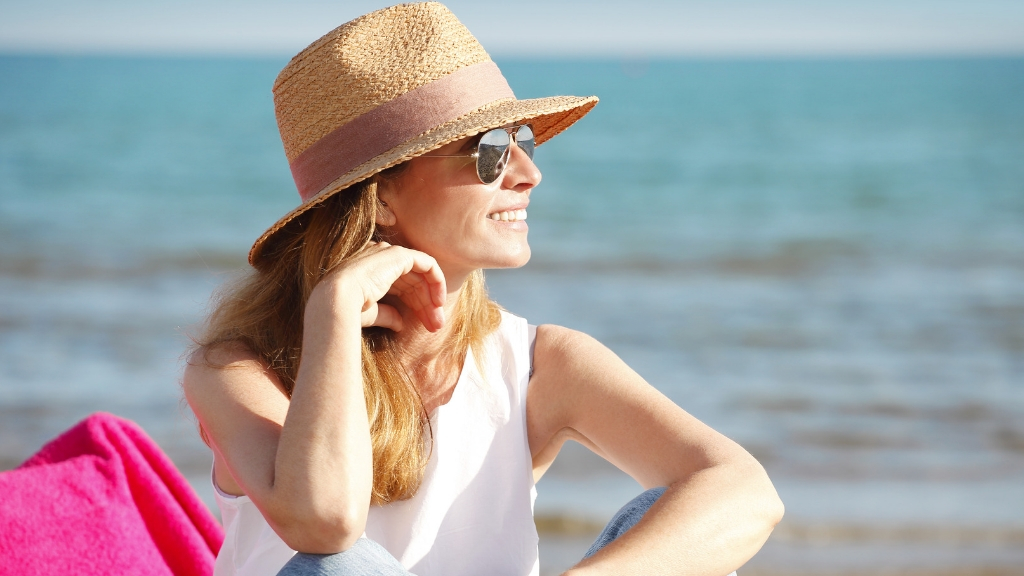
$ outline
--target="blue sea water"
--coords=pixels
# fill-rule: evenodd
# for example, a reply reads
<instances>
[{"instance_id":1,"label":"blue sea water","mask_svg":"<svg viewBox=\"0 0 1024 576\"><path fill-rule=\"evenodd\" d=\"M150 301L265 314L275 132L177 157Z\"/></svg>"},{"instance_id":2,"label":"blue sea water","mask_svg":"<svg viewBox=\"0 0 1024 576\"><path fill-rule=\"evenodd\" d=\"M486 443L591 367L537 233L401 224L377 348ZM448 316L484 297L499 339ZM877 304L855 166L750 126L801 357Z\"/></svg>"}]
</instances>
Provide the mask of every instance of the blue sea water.
<instances>
[{"instance_id":1,"label":"blue sea water","mask_svg":"<svg viewBox=\"0 0 1024 576\"><path fill-rule=\"evenodd\" d=\"M788 506L787 518L746 573L877 573L912 568L1011 571L1024 563L1024 108L1024 59L934 60L498 61L520 99L562 93L601 96L595 112L536 152L545 179L533 195L528 218L534 258L524 269L488 273L494 299L535 323L553 322L584 330L607 344L649 381L690 412L737 440L764 463ZM270 87L284 60L2 56L0 60L0 469L15 466L48 439L94 409L133 417L157 439L207 498L209 459L180 400L181 356L214 288L241 269L251 240L298 202L274 125ZM632 481L571 446L539 486L538 515L602 521L638 488ZM552 568L581 546L573 534L545 536L543 554Z\"/></svg>"}]
</instances>

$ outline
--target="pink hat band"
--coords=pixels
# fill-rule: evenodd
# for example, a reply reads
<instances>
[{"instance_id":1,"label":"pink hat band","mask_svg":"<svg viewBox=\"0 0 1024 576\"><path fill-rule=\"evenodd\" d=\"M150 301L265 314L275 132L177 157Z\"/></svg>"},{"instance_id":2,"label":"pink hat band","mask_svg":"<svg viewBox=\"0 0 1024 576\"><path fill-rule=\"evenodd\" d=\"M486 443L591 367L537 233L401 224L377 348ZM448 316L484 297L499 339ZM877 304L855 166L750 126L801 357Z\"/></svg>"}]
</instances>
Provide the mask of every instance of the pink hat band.
<instances>
[{"instance_id":1,"label":"pink hat band","mask_svg":"<svg viewBox=\"0 0 1024 576\"><path fill-rule=\"evenodd\" d=\"M489 60L461 68L452 73L402 94L353 119L329 133L297 156L289 165L302 201L307 202L338 179L361 165L417 136L499 100L514 99L514 94L494 62Z\"/></svg>"}]
</instances>

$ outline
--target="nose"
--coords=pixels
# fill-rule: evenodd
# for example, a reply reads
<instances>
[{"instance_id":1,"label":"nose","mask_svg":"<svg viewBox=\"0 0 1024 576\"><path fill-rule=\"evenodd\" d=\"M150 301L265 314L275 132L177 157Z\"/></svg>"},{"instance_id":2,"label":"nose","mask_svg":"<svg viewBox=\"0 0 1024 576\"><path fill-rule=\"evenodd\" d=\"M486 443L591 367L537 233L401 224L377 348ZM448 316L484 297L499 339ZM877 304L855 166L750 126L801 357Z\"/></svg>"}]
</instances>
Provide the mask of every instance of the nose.
<instances>
[{"instance_id":1,"label":"nose","mask_svg":"<svg viewBox=\"0 0 1024 576\"><path fill-rule=\"evenodd\" d=\"M510 189L520 192L526 191L538 185L542 178L542 174L530 157L517 145L513 145L510 150L510 156L502 178L503 188Z\"/></svg>"}]
</instances>

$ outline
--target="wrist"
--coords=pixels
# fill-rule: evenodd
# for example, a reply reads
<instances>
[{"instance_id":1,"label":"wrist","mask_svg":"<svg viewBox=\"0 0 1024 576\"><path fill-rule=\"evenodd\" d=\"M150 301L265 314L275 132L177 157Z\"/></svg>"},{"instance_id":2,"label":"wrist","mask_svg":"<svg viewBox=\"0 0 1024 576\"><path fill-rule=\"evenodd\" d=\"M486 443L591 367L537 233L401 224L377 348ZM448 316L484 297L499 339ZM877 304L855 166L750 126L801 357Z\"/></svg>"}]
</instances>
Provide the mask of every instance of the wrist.
<instances>
[{"instance_id":1,"label":"wrist","mask_svg":"<svg viewBox=\"0 0 1024 576\"><path fill-rule=\"evenodd\" d=\"M361 291L350 283L345 276L337 274L330 274L314 287L306 303L304 311L304 320L307 326L325 321L340 320L344 325L354 321L358 327L361 312L365 303Z\"/></svg>"},{"instance_id":2,"label":"wrist","mask_svg":"<svg viewBox=\"0 0 1024 576\"><path fill-rule=\"evenodd\" d=\"M327 374L340 374L341 367L359 366L361 334L360 310L362 303L352 296L352 291L342 279L328 275L311 292L304 309L303 318L301 357L298 380L304 375L320 373L324 381L333 380Z\"/></svg>"},{"instance_id":3,"label":"wrist","mask_svg":"<svg viewBox=\"0 0 1024 576\"><path fill-rule=\"evenodd\" d=\"M325 357L341 353L359 341L361 336L361 325L360 312L362 303L351 297L351 292L339 283L329 286L321 283L311 293L304 310L303 321L303 357L308 359L319 356Z\"/></svg>"}]
</instances>

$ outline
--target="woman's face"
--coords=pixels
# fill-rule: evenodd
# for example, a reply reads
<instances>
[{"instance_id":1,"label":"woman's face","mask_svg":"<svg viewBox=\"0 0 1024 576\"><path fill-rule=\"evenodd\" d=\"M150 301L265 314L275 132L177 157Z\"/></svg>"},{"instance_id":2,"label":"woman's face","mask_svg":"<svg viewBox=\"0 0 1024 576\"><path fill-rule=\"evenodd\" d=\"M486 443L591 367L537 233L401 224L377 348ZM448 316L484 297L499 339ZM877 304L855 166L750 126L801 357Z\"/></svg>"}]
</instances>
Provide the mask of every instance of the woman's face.
<instances>
[{"instance_id":1,"label":"woman's face","mask_svg":"<svg viewBox=\"0 0 1024 576\"><path fill-rule=\"evenodd\" d=\"M422 156L411 160L396 179L381 182L379 197L384 203L377 221L388 242L424 252L435 257L450 282L479 268L508 268L523 266L530 258L525 215L531 191L541 181L541 173L524 151L517 146L512 146L510 157L502 175L490 184L482 184L476 173L474 158L468 157L438 157ZM472 154L479 136L455 141L430 153L439 155Z\"/></svg>"}]
</instances>

